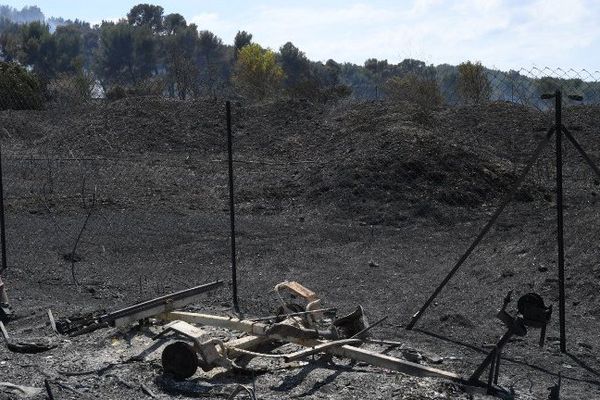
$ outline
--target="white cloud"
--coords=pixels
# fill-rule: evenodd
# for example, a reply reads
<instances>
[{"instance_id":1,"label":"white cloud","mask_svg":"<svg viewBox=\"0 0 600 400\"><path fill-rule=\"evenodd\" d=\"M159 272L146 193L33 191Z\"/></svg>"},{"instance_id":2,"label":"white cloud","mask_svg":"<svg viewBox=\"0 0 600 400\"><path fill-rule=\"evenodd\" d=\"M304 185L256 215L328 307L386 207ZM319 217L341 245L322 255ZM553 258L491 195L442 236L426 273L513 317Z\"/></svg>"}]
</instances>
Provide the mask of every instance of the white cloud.
<instances>
[{"instance_id":1,"label":"white cloud","mask_svg":"<svg viewBox=\"0 0 600 400\"><path fill-rule=\"evenodd\" d=\"M312 59L325 60L329 58L360 63L370 57L387 58L391 62L398 62L407 57L419 58L432 63L458 63L465 60L481 60L484 64L507 68L533 65L572 65L580 61L581 52L587 49L588 60L597 60L597 47L600 43L600 8L593 0L454 0L371 1L323 2L314 0L306 0L301 6L299 2L272 2L242 7L232 14L202 13L190 19L202 29L210 29L230 43L237 30L246 30L254 35L254 40L264 46L276 49L290 40Z\"/></svg>"}]
</instances>

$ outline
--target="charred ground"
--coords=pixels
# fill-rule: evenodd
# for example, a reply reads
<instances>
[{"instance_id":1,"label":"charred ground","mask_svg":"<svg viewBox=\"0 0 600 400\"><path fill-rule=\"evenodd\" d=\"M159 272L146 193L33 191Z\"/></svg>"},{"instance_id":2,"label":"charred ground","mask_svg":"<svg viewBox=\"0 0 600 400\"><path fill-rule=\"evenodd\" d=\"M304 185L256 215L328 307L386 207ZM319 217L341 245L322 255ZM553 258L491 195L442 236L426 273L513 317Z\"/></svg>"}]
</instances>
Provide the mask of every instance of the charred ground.
<instances>
[{"instance_id":1,"label":"charred ground","mask_svg":"<svg viewBox=\"0 0 600 400\"><path fill-rule=\"evenodd\" d=\"M552 148L545 153L499 223L419 324L420 331L408 332L402 328L474 238L516 178L525 161L552 123L550 115L507 103L494 103L479 107L443 108L425 117L408 104L370 103L317 104L298 100L284 100L252 105L233 103L236 190L239 230L240 294L244 311L251 315L270 314L276 303L271 289L279 280L296 280L318 292L327 303L348 311L361 303L374 320L387 314L390 318L373 335L404 341L406 346L445 357L441 368L467 374L483 359L482 345L494 342L504 330L494 316L508 289L521 294L536 290L550 303L557 302ZM223 102L211 100L183 102L154 98L131 98L67 110L1 112L10 267L5 276L17 309L26 316L11 327L16 332L33 326L42 333L47 307L59 316L102 308L111 308L229 275L226 144ZM600 316L598 250L598 182L572 149L568 147L565 173L567 202L566 219L569 356L558 353L556 320L552 322L546 348L536 348L536 333L508 345L500 383L514 387L520 398L543 398L562 370L564 398L600 398L599 321ZM2 381L41 386L44 377L59 377L90 395L107 398L144 397L136 385L123 385L115 376L130 383L148 383L161 397L168 398L157 361L121 366L110 376L63 377L58 370L88 370L120 359L150 343L144 335L107 331L65 342L45 356L18 356L0 349ZM435 381L422 381L364 366L350 370L345 362L336 368L322 364L272 372L257 377L259 398L468 398L454 387ZM600 158L598 107L573 107L565 110L566 123L596 161ZM96 193L91 218L75 251L81 260L74 264L81 288L73 284L68 256ZM230 298L227 289L207 298L201 308L225 313ZM213 395L235 381L248 382L249 377L217 376ZM195 381L201 388L204 377Z\"/></svg>"}]
</instances>

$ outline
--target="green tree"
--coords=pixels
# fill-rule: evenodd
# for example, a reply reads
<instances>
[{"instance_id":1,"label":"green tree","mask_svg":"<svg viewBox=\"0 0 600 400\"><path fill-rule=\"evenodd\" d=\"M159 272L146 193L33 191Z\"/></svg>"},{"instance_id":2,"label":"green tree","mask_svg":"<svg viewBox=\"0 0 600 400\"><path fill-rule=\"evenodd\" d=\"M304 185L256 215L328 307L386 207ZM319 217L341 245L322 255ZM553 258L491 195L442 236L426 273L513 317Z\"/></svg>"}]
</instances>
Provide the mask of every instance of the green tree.
<instances>
[{"instance_id":1,"label":"green tree","mask_svg":"<svg viewBox=\"0 0 600 400\"><path fill-rule=\"evenodd\" d=\"M164 17L163 24L163 29L166 34L174 34L178 29L187 27L187 23L185 19L182 15L177 13L173 13L168 15Z\"/></svg>"},{"instance_id":2,"label":"green tree","mask_svg":"<svg viewBox=\"0 0 600 400\"><path fill-rule=\"evenodd\" d=\"M98 50L97 63L95 69L98 76L105 85L118 84L124 84L135 85L152 75L157 63L156 52L156 41L150 26L133 26L125 22L121 21L117 23L104 22L100 28L100 44Z\"/></svg>"},{"instance_id":3,"label":"green tree","mask_svg":"<svg viewBox=\"0 0 600 400\"><path fill-rule=\"evenodd\" d=\"M0 16L0 47L2 56L4 57L6 61L10 62L18 60L21 49L21 26L18 24L3 16Z\"/></svg>"},{"instance_id":4,"label":"green tree","mask_svg":"<svg viewBox=\"0 0 600 400\"><path fill-rule=\"evenodd\" d=\"M253 35L245 31L238 31L234 39L234 61L237 60L237 56L239 52L243 47L248 45L252 43L252 39Z\"/></svg>"},{"instance_id":5,"label":"green tree","mask_svg":"<svg viewBox=\"0 0 600 400\"><path fill-rule=\"evenodd\" d=\"M76 25L72 24L57 27L54 36L56 43L56 55L55 64L57 73L74 73L78 71L83 64L83 41L81 29Z\"/></svg>"},{"instance_id":6,"label":"green tree","mask_svg":"<svg viewBox=\"0 0 600 400\"><path fill-rule=\"evenodd\" d=\"M219 74L218 73L221 66L218 61L222 56L224 48L222 40L210 31L206 30L199 32L198 37L197 52L198 58L198 63L201 73L199 76L199 81L198 86L213 92L216 88Z\"/></svg>"},{"instance_id":7,"label":"green tree","mask_svg":"<svg viewBox=\"0 0 600 400\"><path fill-rule=\"evenodd\" d=\"M196 77L198 74L198 66L195 59L198 45L198 34L196 25L192 24L184 27L180 25L173 30L165 38L165 64L167 71L167 80L171 97L176 95L183 100L195 89Z\"/></svg>"},{"instance_id":8,"label":"green tree","mask_svg":"<svg viewBox=\"0 0 600 400\"><path fill-rule=\"evenodd\" d=\"M312 64L312 68L311 74L318 82L320 87L334 87L340 83L340 77L342 69L341 65L331 59L330 59L324 64L320 62Z\"/></svg>"},{"instance_id":9,"label":"green tree","mask_svg":"<svg viewBox=\"0 0 600 400\"><path fill-rule=\"evenodd\" d=\"M277 64L275 53L256 44L251 44L243 47L239 52L235 68L234 83L244 95L257 99L264 99L276 93L281 87L282 80L284 75L282 68Z\"/></svg>"},{"instance_id":10,"label":"green tree","mask_svg":"<svg viewBox=\"0 0 600 400\"><path fill-rule=\"evenodd\" d=\"M463 101L473 104L478 104L489 101L491 94L491 86L486 74L486 70L480 62L473 63L469 61L458 65L458 89Z\"/></svg>"},{"instance_id":11,"label":"green tree","mask_svg":"<svg viewBox=\"0 0 600 400\"><path fill-rule=\"evenodd\" d=\"M365 69L375 75L379 74L383 74L386 69L388 69L389 65L387 60L379 60L375 58L370 58L365 61L364 65Z\"/></svg>"},{"instance_id":12,"label":"green tree","mask_svg":"<svg viewBox=\"0 0 600 400\"><path fill-rule=\"evenodd\" d=\"M285 87L289 88L293 88L302 83L304 83L310 79L310 62L306 56L306 55L290 42L288 42L280 48L279 55L279 60L285 74L284 83Z\"/></svg>"},{"instance_id":13,"label":"green tree","mask_svg":"<svg viewBox=\"0 0 600 400\"><path fill-rule=\"evenodd\" d=\"M19 54L19 61L26 65L32 66L35 73L44 81L51 79L55 73L56 43L52 35L50 34L48 25L38 22L32 22L21 27L21 50Z\"/></svg>"},{"instance_id":14,"label":"green tree","mask_svg":"<svg viewBox=\"0 0 600 400\"><path fill-rule=\"evenodd\" d=\"M4 110L9 109L41 109L43 106L42 86L36 76L21 66L16 63L10 63L0 62L0 109Z\"/></svg>"},{"instance_id":15,"label":"green tree","mask_svg":"<svg viewBox=\"0 0 600 400\"><path fill-rule=\"evenodd\" d=\"M127 15L127 20L130 25L135 26L145 26L150 27L154 33L161 32L163 25L163 15L164 11L163 7L149 4L139 4L134 6Z\"/></svg>"},{"instance_id":16,"label":"green tree","mask_svg":"<svg viewBox=\"0 0 600 400\"><path fill-rule=\"evenodd\" d=\"M222 40L210 31L205 30L200 32L199 31L198 48L198 53L206 64L206 66L210 66L212 57L217 55L222 49L223 45Z\"/></svg>"}]
</instances>

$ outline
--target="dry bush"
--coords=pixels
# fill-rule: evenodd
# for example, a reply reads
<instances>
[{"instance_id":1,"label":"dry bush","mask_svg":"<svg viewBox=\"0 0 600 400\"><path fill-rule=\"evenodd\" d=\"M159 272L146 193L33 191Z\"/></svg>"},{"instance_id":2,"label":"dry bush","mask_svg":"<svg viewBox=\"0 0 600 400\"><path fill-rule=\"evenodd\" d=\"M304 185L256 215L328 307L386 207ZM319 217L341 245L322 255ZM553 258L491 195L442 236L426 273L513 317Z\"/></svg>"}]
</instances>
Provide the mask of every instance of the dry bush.
<instances>
[{"instance_id":1,"label":"dry bush","mask_svg":"<svg viewBox=\"0 0 600 400\"><path fill-rule=\"evenodd\" d=\"M148 78L132 86L113 85L106 91L105 96L109 101L116 101L127 97L144 96L163 96L166 91L166 84L164 80L160 78Z\"/></svg>"},{"instance_id":2,"label":"dry bush","mask_svg":"<svg viewBox=\"0 0 600 400\"><path fill-rule=\"evenodd\" d=\"M128 96L127 91L123 86L118 85L114 85L107 90L105 95L107 100L112 101L114 101L122 99Z\"/></svg>"},{"instance_id":3,"label":"dry bush","mask_svg":"<svg viewBox=\"0 0 600 400\"><path fill-rule=\"evenodd\" d=\"M42 109L44 102L42 87L37 77L23 67L15 63L10 63L0 62L0 110L11 109L17 110L24 109Z\"/></svg>"},{"instance_id":4,"label":"dry bush","mask_svg":"<svg viewBox=\"0 0 600 400\"><path fill-rule=\"evenodd\" d=\"M412 74L408 74L401 77L394 77L389 79L384 86L384 91L389 99L393 101L406 101L415 104L418 108L419 114L428 115L442 104L443 100L439 87L435 79L425 77Z\"/></svg>"},{"instance_id":5,"label":"dry bush","mask_svg":"<svg viewBox=\"0 0 600 400\"><path fill-rule=\"evenodd\" d=\"M352 89L350 86L342 84L328 87L321 87L316 80L305 80L294 85L286 89L286 94L292 98L300 98L323 103L336 102L352 96Z\"/></svg>"},{"instance_id":6,"label":"dry bush","mask_svg":"<svg viewBox=\"0 0 600 400\"><path fill-rule=\"evenodd\" d=\"M83 72L73 75L62 74L48 83L47 90L48 99L53 103L64 105L74 105L81 104L90 100L91 99L95 84L95 78L91 75Z\"/></svg>"},{"instance_id":7,"label":"dry bush","mask_svg":"<svg viewBox=\"0 0 600 400\"><path fill-rule=\"evenodd\" d=\"M166 86L165 82L162 78L156 77L152 77L139 82L128 90L128 94L136 96L162 96L165 92Z\"/></svg>"},{"instance_id":8,"label":"dry bush","mask_svg":"<svg viewBox=\"0 0 600 400\"><path fill-rule=\"evenodd\" d=\"M459 75L458 80L458 89L461 97L465 103L474 104L480 104L490 100L491 92L491 86L484 67L480 62L473 63L469 61L459 65L458 68Z\"/></svg>"}]
</instances>

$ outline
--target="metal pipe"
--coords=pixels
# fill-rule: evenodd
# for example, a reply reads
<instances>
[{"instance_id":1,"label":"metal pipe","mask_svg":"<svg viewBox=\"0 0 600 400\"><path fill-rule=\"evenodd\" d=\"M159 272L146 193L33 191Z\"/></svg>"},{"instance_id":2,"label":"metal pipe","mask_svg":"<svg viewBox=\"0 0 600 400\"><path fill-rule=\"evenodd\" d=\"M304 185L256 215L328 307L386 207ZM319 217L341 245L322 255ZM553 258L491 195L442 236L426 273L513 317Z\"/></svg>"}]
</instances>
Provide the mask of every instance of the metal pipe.
<instances>
[{"instance_id":1,"label":"metal pipe","mask_svg":"<svg viewBox=\"0 0 600 400\"><path fill-rule=\"evenodd\" d=\"M232 283L232 299L234 310L239 313L238 291L237 282L236 248L235 212L234 191L233 159L232 140L231 115L231 106L230 101L226 101L226 118L227 128L228 150L229 194L230 216L231 242L231 261Z\"/></svg>"},{"instance_id":2,"label":"metal pipe","mask_svg":"<svg viewBox=\"0 0 600 400\"><path fill-rule=\"evenodd\" d=\"M564 213L563 206L563 179L562 166L563 162L562 153L562 94L560 90L556 90L555 95L555 114L556 144L556 199L557 221L558 269L559 291L559 314L560 336L560 349L562 353L566 353L565 301L564 272L564 224L563 217Z\"/></svg>"},{"instance_id":3,"label":"metal pipe","mask_svg":"<svg viewBox=\"0 0 600 400\"><path fill-rule=\"evenodd\" d=\"M0 236L1 256L1 260L0 273L7 269L6 241L5 224L5 219L4 196L3 180L2 163L2 157L1 155L2 151L0 145Z\"/></svg>"},{"instance_id":4,"label":"metal pipe","mask_svg":"<svg viewBox=\"0 0 600 400\"><path fill-rule=\"evenodd\" d=\"M155 310L155 308L170 307L176 304L181 300L185 300L217 288L223 285L222 281L217 280L213 282L187 289L156 298L137 304L106 314L98 318L98 322L105 322L112 323L117 320L129 317L136 319L141 319L146 317L148 311L151 316L161 312Z\"/></svg>"},{"instance_id":5,"label":"metal pipe","mask_svg":"<svg viewBox=\"0 0 600 400\"><path fill-rule=\"evenodd\" d=\"M501 204L473 242L456 263L452 269L435 290L418 312L414 314L406 329L411 330L434 300L446 285L483 239L492 227L507 205L511 202L514 195L522 184L533 166L548 143L556 128L553 125L548 131L545 138L539 144L515 183Z\"/></svg>"},{"instance_id":6,"label":"metal pipe","mask_svg":"<svg viewBox=\"0 0 600 400\"><path fill-rule=\"evenodd\" d=\"M318 309L306 311L290 313L278 315L274 315L263 317L253 318L249 320L253 321L257 322L262 321L268 321L280 318L288 317L301 316L318 313L333 312L337 311L337 308L324 308L322 309Z\"/></svg>"}]
</instances>

